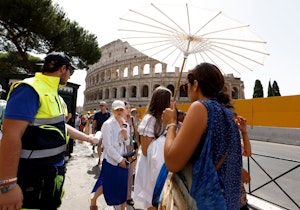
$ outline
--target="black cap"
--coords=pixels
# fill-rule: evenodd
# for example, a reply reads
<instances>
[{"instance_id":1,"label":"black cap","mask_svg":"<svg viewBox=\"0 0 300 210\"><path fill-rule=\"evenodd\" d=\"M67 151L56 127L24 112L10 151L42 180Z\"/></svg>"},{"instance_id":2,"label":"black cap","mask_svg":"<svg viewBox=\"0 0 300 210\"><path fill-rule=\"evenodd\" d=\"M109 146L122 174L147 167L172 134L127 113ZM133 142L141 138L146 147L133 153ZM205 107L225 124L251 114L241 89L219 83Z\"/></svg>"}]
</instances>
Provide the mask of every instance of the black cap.
<instances>
[{"instance_id":1,"label":"black cap","mask_svg":"<svg viewBox=\"0 0 300 210\"><path fill-rule=\"evenodd\" d=\"M65 54L66 53L60 52L51 52L45 57L44 64L44 70L46 70L45 68L46 66L48 70L52 69L56 69L57 71L57 68L63 65L69 66L73 68L74 69L76 69L76 67L72 65L70 57Z\"/></svg>"}]
</instances>

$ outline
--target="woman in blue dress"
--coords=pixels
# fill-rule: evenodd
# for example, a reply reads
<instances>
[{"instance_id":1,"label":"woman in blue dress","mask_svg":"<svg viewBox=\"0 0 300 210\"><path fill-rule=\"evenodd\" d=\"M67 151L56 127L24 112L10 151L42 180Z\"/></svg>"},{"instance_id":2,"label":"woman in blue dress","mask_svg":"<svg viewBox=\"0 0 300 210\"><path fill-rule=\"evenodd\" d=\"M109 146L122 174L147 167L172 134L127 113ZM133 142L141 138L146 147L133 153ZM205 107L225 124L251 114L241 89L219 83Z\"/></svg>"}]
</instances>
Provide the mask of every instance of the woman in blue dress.
<instances>
[{"instance_id":1,"label":"woman in blue dress","mask_svg":"<svg viewBox=\"0 0 300 210\"><path fill-rule=\"evenodd\" d=\"M238 210L239 206L241 175L241 169L242 165L241 154L240 135L231 112L224 105L230 101L229 95L223 92L224 86L224 78L220 70L215 65L208 63L203 63L198 65L192 70L188 72L186 86L189 98L192 103L189 108L180 129L176 133L176 105L173 103L171 108L167 108L163 113L162 119L167 128L167 132L164 149L165 164L168 170L179 177L178 181L186 184L188 193L184 200L174 196L176 192L173 191L173 197L168 194L170 198L165 198L163 193L160 206L170 209L170 206L180 206L180 202L182 202L185 209L219 209ZM191 172L186 174L190 167ZM206 172L210 172L209 176ZM187 197L191 197L190 201ZM182 187L177 188L182 190ZM166 183L164 190L166 190Z\"/></svg>"}]
</instances>

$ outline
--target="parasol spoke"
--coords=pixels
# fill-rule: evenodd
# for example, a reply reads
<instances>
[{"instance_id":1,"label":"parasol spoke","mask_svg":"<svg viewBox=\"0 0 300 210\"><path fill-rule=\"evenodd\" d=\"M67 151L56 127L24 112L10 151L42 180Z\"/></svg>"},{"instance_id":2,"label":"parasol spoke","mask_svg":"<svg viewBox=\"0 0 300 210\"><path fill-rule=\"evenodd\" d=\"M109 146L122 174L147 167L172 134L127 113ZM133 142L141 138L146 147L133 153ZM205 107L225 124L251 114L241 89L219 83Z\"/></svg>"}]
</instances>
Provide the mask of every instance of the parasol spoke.
<instances>
[{"instance_id":1,"label":"parasol spoke","mask_svg":"<svg viewBox=\"0 0 300 210\"><path fill-rule=\"evenodd\" d=\"M152 53L150 53L152 54L148 56L151 56L149 57L154 56L171 48L174 48L173 52L174 51L176 51L177 50L175 46L172 45L172 43L167 43L159 45L158 45L148 48L144 48L139 51L143 52L150 51L155 49L160 48L164 46L166 46L165 48L159 49L157 50L159 51L156 51ZM137 45L131 45L134 47ZM162 61L165 59L159 59Z\"/></svg>"},{"instance_id":2,"label":"parasol spoke","mask_svg":"<svg viewBox=\"0 0 300 210\"><path fill-rule=\"evenodd\" d=\"M237 73L240 74L240 73L237 69L224 59L222 58L212 51L209 52L212 54L224 63L232 69ZM224 72L223 73L224 75Z\"/></svg>"},{"instance_id":3,"label":"parasol spoke","mask_svg":"<svg viewBox=\"0 0 300 210\"><path fill-rule=\"evenodd\" d=\"M251 71L252 71L252 69L242 63L235 59L220 51L216 49L211 48L216 52L217 52L225 57L226 57L231 60L247 69ZM212 52L212 50L209 51Z\"/></svg>"},{"instance_id":4,"label":"parasol spoke","mask_svg":"<svg viewBox=\"0 0 300 210\"><path fill-rule=\"evenodd\" d=\"M160 60L163 62L172 54L176 51L176 49L174 46L169 46L156 52L150 55L153 56L154 56L171 48L175 48L174 50L173 50L163 58ZM175 60L173 63L174 63L177 61Z\"/></svg>"},{"instance_id":5,"label":"parasol spoke","mask_svg":"<svg viewBox=\"0 0 300 210\"><path fill-rule=\"evenodd\" d=\"M171 44L173 43L166 43L164 44L154 45L154 46L146 48L141 49L142 52L153 50L159 48L160 48L167 45L169 47L164 48L163 50L169 49L171 47L176 47ZM141 44L137 44L135 45L131 45L134 47L139 45ZM161 51L160 49L159 51ZM157 54L156 52L155 54Z\"/></svg>"},{"instance_id":6,"label":"parasol spoke","mask_svg":"<svg viewBox=\"0 0 300 210\"><path fill-rule=\"evenodd\" d=\"M218 66L218 65L207 53L203 51L204 52L199 52L198 54L203 58L203 62L207 62L207 59L204 58L202 54L203 54L209 59L210 63L214 64L214 65ZM224 69L220 69L220 71L224 74L226 73L222 70Z\"/></svg>"},{"instance_id":7,"label":"parasol spoke","mask_svg":"<svg viewBox=\"0 0 300 210\"><path fill-rule=\"evenodd\" d=\"M219 42L210 42L214 44L212 45L215 46L217 45L213 45L216 44L217 44L229 46L237 48L242 49L249 51L258 53L260 54L269 55L269 53L264 52L257 50L241 46L231 44Z\"/></svg>"},{"instance_id":8,"label":"parasol spoke","mask_svg":"<svg viewBox=\"0 0 300 210\"><path fill-rule=\"evenodd\" d=\"M182 27L177 24L174 20L167 15L161 10L152 3L151 2L151 6L152 6L163 15L168 19L180 29L181 31L182 32L186 34L187 34L183 28L182 30ZM173 29L176 31L178 30Z\"/></svg>"},{"instance_id":9,"label":"parasol spoke","mask_svg":"<svg viewBox=\"0 0 300 210\"><path fill-rule=\"evenodd\" d=\"M268 42L261 40L247 40L243 39L231 38L220 38L222 37L218 38L214 37L210 37L205 39L214 40L223 40L230 41L245 42L254 43L261 44L265 44Z\"/></svg>"},{"instance_id":10,"label":"parasol spoke","mask_svg":"<svg viewBox=\"0 0 300 210\"><path fill-rule=\"evenodd\" d=\"M149 44L155 44L164 43L166 44L157 45L159 46L155 46L152 48L156 47L163 46L163 45L172 44L170 40L160 40L162 41L158 41L146 42L134 44L131 46L134 46L145 45L145 46ZM151 47L150 49L152 49Z\"/></svg>"},{"instance_id":11,"label":"parasol spoke","mask_svg":"<svg viewBox=\"0 0 300 210\"><path fill-rule=\"evenodd\" d=\"M154 28L159 29L164 31L168 31L168 32L172 33L175 31L173 30L169 30L166 28L161 27L150 24L145 23L133 20L122 18L119 19L125 21L135 23L139 25L149 26L150 28Z\"/></svg>"},{"instance_id":12,"label":"parasol spoke","mask_svg":"<svg viewBox=\"0 0 300 210\"><path fill-rule=\"evenodd\" d=\"M191 35L191 30L190 17L189 13L188 4L186 4L186 9L188 21L189 35Z\"/></svg>"},{"instance_id":13,"label":"parasol spoke","mask_svg":"<svg viewBox=\"0 0 300 210\"><path fill-rule=\"evenodd\" d=\"M171 37L169 36L146 36L144 37L140 36L138 37L126 37L126 39L149 39L147 40L152 39L159 39L163 38L168 39ZM144 43L140 43L138 44L149 43L147 42L142 42ZM159 42L158 40L157 42Z\"/></svg>"},{"instance_id":14,"label":"parasol spoke","mask_svg":"<svg viewBox=\"0 0 300 210\"><path fill-rule=\"evenodd\" d=\"M171 29L176 32L180 32L179 31L167 24L162 23L162 22L155 19L146 15L133 10L130 10L130 12L132 12L140 16L145 17L145 18L155 22L164 26ZM161 11L157 8L158 10L159 11L166 17L170 20L177 26L178 26L182 33L183 32L185 31L175 22ZM153 6L156 8L155 5L151 4Z\"/></svg>"},{"instance_id":15,"label":"parasol spoke","mask_svg":"<svg viewBox=\"0 0 300 210\"><path fill-rule=\"evenodd\" d=\"M196 60L196 65L198 65L199 64L198 59L196 55L196 53L193 54L194 58L195 62ZM203 60L204 60L201 53L199 53L202 59Z\"/></svg>"},{"instance_id":16,"label":"parasol spoke","mask_svg":"<svg viewBox=\"0 0 300 210\"><path fill-rule=\"evenodd\" d=\"M197 34L205 27L211 22L219 16L222 12L221 11L219 12L207 22L205 24L199 28L193 36L195 36Z\"/></svg>"},{"instance_id":17,"label":"parasol spoke","mask_svg":"<svg viewBox=\"0 0 300 210\"><path fill-rule=\"evenodd\" d=\"M162 33L149 31L143 31L135 30L123 29L119 29L119 31L134 32L139 33L152 34L156 34L165 35L169 36L169 34ZM125 40L125 37L124 38Z\"/></svg>"},{"instance_id":18,"label":"parasol spoke","mask_svg":"<svg viewBox=\"0 0 300 210\"><path fill-rule=\"evenodd\" d=\"M175 64L178 60L182 54L181 52L178 52L178 54L176 58L175 57L173 64L172 62L172 66L175 66Z\"/></svg>"},{"instance_id":19,"label":"parasol spoke","mask_svg":"<svg viewBox=\"0 0 300 210\"><path fill-rule=\"evenodd\" d=\"M242 26L238 26L227 28L222 29L209 32L207 32L207 33L200 35L204 37L205 36L212 34L220 33L221 32L230 31L243 28L247 28L251 25L240 25Z\"/></svg>"},{"instance_id":20,"label":"parasol spoke","mask_svg":"<svg viewBox=\"0 0 300 210\"><path fill-rule=\"evenodd\" d=\"M255 63L260 64L258 65L262 65L264 64L260 62L245 56L243 54L235 52L231 50L224 48L223 48L219 46L217 46L215 45L214 47L224 50L224 51L229 52L236 55L246 59ZM212 48L212 49L216 50L217 49Z\"/></svg>"}]
</instances>

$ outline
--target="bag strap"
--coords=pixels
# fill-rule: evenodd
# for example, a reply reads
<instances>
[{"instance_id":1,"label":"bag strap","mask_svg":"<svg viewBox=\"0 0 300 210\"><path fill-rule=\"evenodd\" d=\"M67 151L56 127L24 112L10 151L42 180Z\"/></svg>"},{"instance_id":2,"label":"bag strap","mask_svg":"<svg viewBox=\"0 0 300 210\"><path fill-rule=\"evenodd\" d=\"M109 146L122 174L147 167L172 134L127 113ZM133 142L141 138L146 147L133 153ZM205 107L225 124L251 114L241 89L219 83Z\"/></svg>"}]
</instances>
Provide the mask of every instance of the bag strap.
<instances>
[{"instance_id":1,"label":"bag strap","mask_svg":"<svg viewBox=\"0 0 300 210\"><path fill-rule=\"evenodd\" d=\"M135 124L134 123L133 117L129 117L131 118L131 122L133 129L133 133L132 140L135 140L136 138L135 134L136 134Z\"/></svg>"}]
</instances>

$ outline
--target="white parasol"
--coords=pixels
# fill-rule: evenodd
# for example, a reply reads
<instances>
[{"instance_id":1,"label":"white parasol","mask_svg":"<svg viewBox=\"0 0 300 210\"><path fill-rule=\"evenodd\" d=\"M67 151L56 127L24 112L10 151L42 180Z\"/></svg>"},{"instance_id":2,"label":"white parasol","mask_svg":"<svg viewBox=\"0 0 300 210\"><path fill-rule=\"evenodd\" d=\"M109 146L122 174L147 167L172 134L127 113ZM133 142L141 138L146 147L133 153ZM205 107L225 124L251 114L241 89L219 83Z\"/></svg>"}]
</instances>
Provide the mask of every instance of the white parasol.
<instances>
[{"instance_id":1,"label":"white parasol","mask_svg":"<svg viewBox=\"0 0 300 210\"><path fill-rule=\"evenodd\" d=\"M252 70L258 65L263 65L265 59L268 54L265 48L267 43L262 40L251 30L249 26L241 23L228 17L221 12L217 12L189 5L156 5L152 4L141 8L137 10L131 10L124 16L120 18L121 24L119 30L122 34L122 39L129 42L130 45L148 56L172 66L181 67L180 74L174 93L175 99L180 83L181 75L185 68L190 69L203 62L209 62L214 64L220 68L224 73L234 72L239 74L245 70Z\"/></svg>"}]
</instances>

